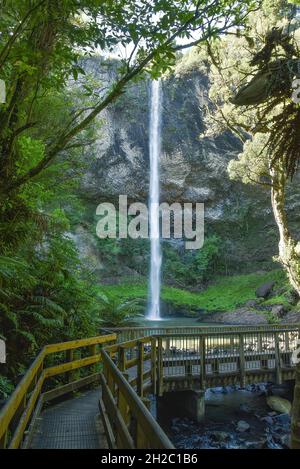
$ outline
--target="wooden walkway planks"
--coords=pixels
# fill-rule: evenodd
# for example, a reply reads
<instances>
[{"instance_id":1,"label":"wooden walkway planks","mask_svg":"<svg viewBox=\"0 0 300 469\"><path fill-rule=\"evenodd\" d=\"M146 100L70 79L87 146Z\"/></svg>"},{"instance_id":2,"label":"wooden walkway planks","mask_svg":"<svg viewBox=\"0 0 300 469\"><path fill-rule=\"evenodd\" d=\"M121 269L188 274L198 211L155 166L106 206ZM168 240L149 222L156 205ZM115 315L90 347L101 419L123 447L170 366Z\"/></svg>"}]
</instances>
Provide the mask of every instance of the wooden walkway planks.
<instances>
[{"instance_id":1,"label":"wooden walkway planks","mask_svg":"<svg viewBox=\"0 0 300 469\"><path fill-rule=\"evenodd\" d=\"M31 444L31 448L36 449L83 449L107 448L107 443L99 413L98 400L99 402L100 389L88 391L76 397L64 401L54 405L46 409L41 413L37 427Z\"/></svg>"}]
</instances>

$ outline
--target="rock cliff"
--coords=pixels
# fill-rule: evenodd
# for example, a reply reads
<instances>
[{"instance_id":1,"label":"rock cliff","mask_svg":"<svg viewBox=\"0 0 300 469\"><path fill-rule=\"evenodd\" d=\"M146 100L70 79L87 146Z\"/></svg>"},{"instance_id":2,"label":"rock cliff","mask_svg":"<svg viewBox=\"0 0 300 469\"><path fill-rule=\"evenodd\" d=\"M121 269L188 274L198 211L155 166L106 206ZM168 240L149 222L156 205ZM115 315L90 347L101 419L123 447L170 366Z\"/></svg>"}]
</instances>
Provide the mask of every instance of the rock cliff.
<instances>
[{"instance_id":1,"label":"rock cliff","mask_svg":"<svg viewBox=\"0 0 300 469\"><path fill-rule=\"evenodd\" d=\"M172 75L163 81L162 149L161 162L161 201L174 202L205 202L205 233L217 233L224 241L224 255L226 267L229 272L250 271L268 268L272 263L272 257L277 251L277 231L272 214L269 190L259 187L251 187L230 180L227 173L227 166L230 159L235 158L242 148L239 142L229 131L216 138L199 138L204 128L204 116L209 103L208 95L209 85L207 77L204 73L194 70L180 77ZM130 85L125 93L101 115L103 122L94 150L94 155L82 181L82 196L93 212L101 201L117 201L119 194L127 194L130 201L147 201L149 180L148 124L149 116L149 83L145 80ZM299 226L299 211L300 195L297 182L294 182L288 200L289 214L295 231ZM103 77L101 59L93 58L86 63L86 68L97 77L110 82L112 71ZM79 245L83 237L87 238L81 226L75 235Z\"/></svg>"}]
</instances>

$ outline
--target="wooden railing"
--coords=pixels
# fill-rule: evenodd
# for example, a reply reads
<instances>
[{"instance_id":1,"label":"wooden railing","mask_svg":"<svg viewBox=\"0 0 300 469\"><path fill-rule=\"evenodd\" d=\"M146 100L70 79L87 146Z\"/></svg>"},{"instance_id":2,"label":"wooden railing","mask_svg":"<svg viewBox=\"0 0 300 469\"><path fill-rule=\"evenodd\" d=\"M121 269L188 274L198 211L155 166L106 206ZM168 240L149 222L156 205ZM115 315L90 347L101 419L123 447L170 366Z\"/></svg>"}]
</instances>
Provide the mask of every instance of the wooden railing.
<instances>
[{"instance_id":1,"label":"wooden railing","mask_svg":"<svg viewBox=\"0 0 300 469\"><path fill-rule=\"evenodd\" d=\"M156 338L147 337L136 341L131 341L102 349L103 371L100 378L102 390L102 395L100 399L100 408L107 437L110 448L127 449L141 448L146 449L173 449L172 444L149 410L150 402L145 396L146 392L155 392L156 379L154 374L156 369ZM152 363L145 370L145 363ZM136 356L131 356L134 350ZM149 346L150 352L146 351Z\"/></svg>"},{"instance_id":2,"label":"wooden railing","mask_svg":"<svg viewBox=\"0 0 300 469\"><path fill-rule=\"evenodd\" d=\"M147 393L161 396L164 392L185 389L196 389L238 383L242 386L249 383L271 380L281 383L283 379L291 379L295 377L295 367L291 360L292 354L297 347L299 332L299 326L282 326L247 330L240 328L233 330L220 328L195 334L175 333L150 336L115 344L102 350L103 362L103 371L101 375L102 395L100 405L110 448L167 448L172 447L170 442L162 430L153 419L148 409L150 402L147 398Z\"/></svg>"},{"instance_id":3,"label":"wooden railing","mask_svg":"<svg viewBox=\"0 0 300 469\"><path fill-rule=\"evenodd\" d=\"M285 379L293 379L295 372L295 367L292 361L292 354L296 349L299 336L299 327L290 326L288 327L265 330L237 331L220 330L216 332L203 332L199 334L169 334L157 336L157 356L158 394L162 395L164 391L180 389L185 386L205 388L230 384L239 384L243 386L248 383L271 380L279 384Z\"/></svg>"},{"instance_id":4,"label":"wooden railing","mask_svg":"<svg viewBox=\"0 0 300 469\"><path fill-rule=\"evenodd\" d=\"M181 333L182 335L187 334L196 334L226 331L227 332L264 332L271 331L269 332L280 330L280 331L293 329L296 328L300 328L300 324L290 325L275 324L269 325L216 325L172 326L164 326L162 321L162 325L153 327L149 326L141 327L130 327L102 328L101 331L103 334L112 333L117 333L117 342L120 343L138 339L143 337Z\"/></svg>"},{"instance_id":5,"label":"wooden railing","mask_svg":"<svg viewBox=\"0 0 300 469\"><path fill-rule=\"evenodd\" d=\"M116 341L116 334L109 334L107 335L48 345L44 347L34 361L6 404L2 409L0 413L0 448L11 448L28 447L35 424L36 418L41 410L44 403L57 397L94 382L99 381L99 373L92 369L92 373L78 379L74 379L74 372L83 368L93 367L101 361L101 354L97 347ZM68 383L52 389L42 393L45 382L49 383L49 378L64 374L68 374ZM52 360L51 367L46 365L50 358ZM83 357L79 356L82 352Z\"/></svg>"},{"instance_id":6,"label":"wooden railing","mask_svg":"<svg viewBox=\"0 0 300 469\"><path fill-rule=\"evenodd\" d=\"M102 391L99 403L107 438L111 448L129 449L138 448L173 448L172 444L149 410L151 402L146 394L161 395L167 391L179 389L196 389L227 384L239 383L243 386L248 382L262 381L266 379L274 380L279 383L284 379L292 379L295 375L295 367L291 361L291 355L297 347L297 341L299 337L299 326L281 326L265 327L199 327L195 333L187 333L185 328L174 328L174 332L168 328L151 329L154 333L121 343L107 344L116 340L116 333L85 339L46 346L37 357L5 406L0 413L0 447L9 448L28 447L35 426L35 422L44 402L99 380ZM49 384L49 379L60 374L67 374L68 383L48 390L43 389L45 382ZM102 372L94 371L74 380L75 371L94 366L102 361ZM79 349L84 351L82 357L75 356ZM141 328L137 329L134 333L140 334ZM167 334L160 329L168 329Z\"/></svg>"}]
</instances>

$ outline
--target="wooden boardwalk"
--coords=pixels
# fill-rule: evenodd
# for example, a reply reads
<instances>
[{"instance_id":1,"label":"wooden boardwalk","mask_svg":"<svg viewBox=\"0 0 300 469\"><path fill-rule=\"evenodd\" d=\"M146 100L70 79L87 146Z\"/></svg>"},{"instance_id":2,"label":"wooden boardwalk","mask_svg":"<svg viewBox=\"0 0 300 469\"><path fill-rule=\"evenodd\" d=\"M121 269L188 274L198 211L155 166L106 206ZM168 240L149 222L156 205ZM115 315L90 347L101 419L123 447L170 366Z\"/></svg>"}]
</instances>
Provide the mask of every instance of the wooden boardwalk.
<instances>
[{"instance_id":1,"label":"wooden boardwalk","mask_svg":"<svg viewBox=\"0 0 300 469\"><path fill-rule=\"evenodd\" d=\"M175 332L150 335L119 343L115 333L54 344L46 345L37 356L9 399L0 412L0 448L47 448L51 449L94 448L154 448L173 449L172 444L149 410L151 402L147 395L162 396L165 392L203 390L210 387L237 384L243 387L249 383L271 381L279 384L286 380L295 379L296 369L292 356L297 349L300 325L275 325L253 328L242 327L216 328L212 330L200 328L193 333L179 328ZM75 395L70 393L80 390L89 389L92 385L94 390ZM53 377L61 376L59 384ZM57 403L63 397L68 399Z\"/></svg>"},{"instance_id":2,"label":"wooden boardwalk","mask_svg":"<svg viewBox=\"0 0 300 469\"><path fill-rule=\"evenodd\" d=\"M31 448L36 449L87 449L108 448L107 443L99 413L98 403L100 393L99 389L85 392L74 398L71 398L47 408L42 412L39 418L37 427L31 444Z\"/></svg>"}]
</instances>

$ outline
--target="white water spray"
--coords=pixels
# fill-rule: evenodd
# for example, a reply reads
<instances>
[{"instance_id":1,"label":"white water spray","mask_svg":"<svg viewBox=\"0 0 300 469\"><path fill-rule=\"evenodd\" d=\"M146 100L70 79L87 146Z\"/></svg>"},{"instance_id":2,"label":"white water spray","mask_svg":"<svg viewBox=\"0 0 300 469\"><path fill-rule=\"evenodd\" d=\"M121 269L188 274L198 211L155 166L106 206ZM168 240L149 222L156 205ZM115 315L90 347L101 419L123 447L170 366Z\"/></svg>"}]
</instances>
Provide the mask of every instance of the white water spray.
<instances>
[{"instance_id":1,"label":"white water spray","mask_svg":"<svg viewBox=\"0 0 300 469\"><path fill-rule=\"evenodd\" d=\"M150 229L151 251L150 282L148 319L152 320L156 320L160 319L160 281L161 261L159 217L159 194L160 190L159 171L159 163L161 147L161 119L162 99L161 84L160 80L153 80L151 86L151 107L149 137L150 167L150 205L149 209L150 215Z\"/></svg>"}]
</instances>

